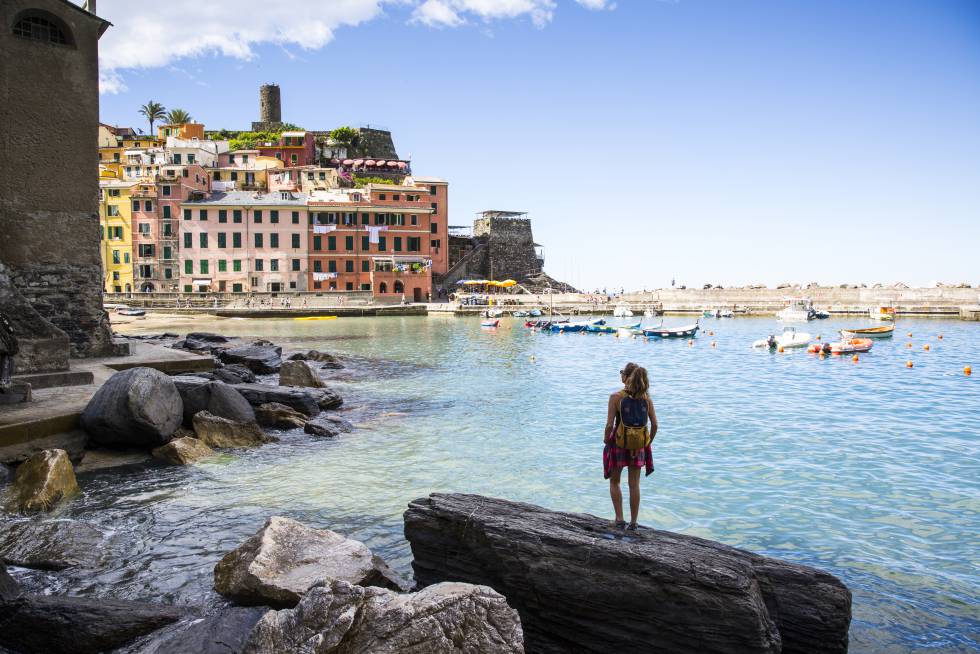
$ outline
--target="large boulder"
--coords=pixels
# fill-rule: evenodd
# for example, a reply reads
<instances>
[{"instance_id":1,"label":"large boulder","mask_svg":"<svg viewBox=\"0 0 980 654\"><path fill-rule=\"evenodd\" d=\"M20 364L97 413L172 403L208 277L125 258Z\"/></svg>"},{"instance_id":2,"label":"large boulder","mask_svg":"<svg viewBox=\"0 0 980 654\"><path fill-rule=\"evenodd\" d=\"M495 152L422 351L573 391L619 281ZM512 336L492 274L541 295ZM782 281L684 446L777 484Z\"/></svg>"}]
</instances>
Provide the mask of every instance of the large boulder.
<instances>
[{"instance_id":1,"label":"large boulder","mask_svg":"<svg viewBox=\"0 0 980 654\"><path fill-rule=\"evenodd\" d=\"M191 332L183 339L174 344L175 347L201 352L212 352L227 346L223 345L231 339L220 335L207 332Z\"/></svg>"},{"instance_id":2,"label":"large boulder","mask_svg":"<svg viewBox=\"0 0 980 654\"><path fill-rule=\"evenodd\" d=\"M397 590L405 589L405 585L383 560L376 556L362 543L325 529L314 529L288 518L274 516L269 518L261 529L237 548L224 556L214 569L215 591L241 604L294 607L309 587L321 579L338 579L362 586L380 586Z\"/></svg>"},{"instance_id":3,"label":"large boulder","mask_svg":"<svg viewBox=\"0 0 980 654\"><path fill-rule=\"evenodd\" d=\"M261 384L236 384L231 387L237 391L254 407L269 403L279 403L292 408L308 416L316 416L323 408L333 408L343 403L342 398L332 390L283 386L272 386Z\"/></svg>"},{"instance_id":4,"label":"large boulder","mask_svg":"<svg viewBox=\"0 0 980 654\"><path fill-rule=\"evenodd\" d=\"M256 374L269 374L277 372L282 364L281 353L281 347L264 345L250 345L219 350L215 353L219 360L227 364L243 364Z\"/></svg>"},{"instance_id":5,"label":"large boulder","mask_svg":"<svg viewBox=\"0 0 980 654\"><path fill-rule=\"evenodd\" d=\"M247 367L241 364L230 364L214 370L213 374L214 378L229 384L254 383L256 380L256 375Z\"/></svg>"},{"instance_id":6,"label":"large boulder","mask_svg":"<svg viewBox=\"0 0 980 654\"><path fill-rule=\"evenodd\" d=\"M176 438L164 445L151 451L154 457L176 465L188 465L215 456L216 452L197 437L186 437Z\"/></svg>"},{"instance_id":7,"label":"large boulder","mask_svg":"<svg viewBox=\"0 0 980 654\"><path fill-rule=\"evenodd\" d=\"M331 435L335 435L339 433L351 433L354 429L354 425L348 420L344 418L326 413L320 413L314 420L309 421L316 424L312 428L307 430L308 433L315 433L315 430L322 430L326 433L331 433Z\"/></svg>"},{"instance_id":8,"label":"large boulder","mask_svg":"<svg viewBox=\"0 0 980 654\"><path fill-rule=\"evenodd\" d=\"M316 350L310 350L304 353L298 352L293 354L288 358L291 360L312 361L321 363L321 369L340 369L345 367L338 357L328 353Z\"/></svg>"},{"instance_id":9,"label":"large boulder","mask_svg":"<svg viewBox=\"0 0 980 654\"><path fill-rule=\"evenodd\" d=\"M487 585L501 592L520 613L529 652L606 652L630 648L676 653L727 652L774 654L781 652L846 653L851 610L851 593L839 579L817 569L762 556L700 538L644 528L627 534L611 528L610 521L587 515L552 512L536 506L473 495L435 494L412 502L405 514L405 535L413 548L415 578L422 587L449 579Z\"/></svg>"},{"instance_id":10,"label":"large boulder","mask_svg":"<svg viewBox=\"0 0 980 654\"><path fill-rule=\"evenodd\" d=\"M267 608L249 607L226 607L210 615L183 620L178 623L171 625L124 649L121 654L240 654L252 629L268 610Z\"/></svg>"},{"instance_id":11,"label":"large boulder","mask_svg":"<svg viewBox=\"0 0 980 654\"><path fill-rule=\"evenodd\" d=\"M264 426L291 429L303 427L309 419L306 415L286 405L274 402L259 405L255 410L256 418L259 424Z\"/></svg>"},{"instance_id":12,"label":"large boulder","mask_svg":"<svg viewBox=\"0 0 980 654\"><path fill-rule=\"evenodd\" d=\"M427 654L456 653L479 654L519 654L524 652L520 617L501 595L488 587L457 583L438 584L408 595L400 595L384 588L366 588L335 580L321 582L310 589L296 608L267 612L249 635L243 654L279 654L285 652L328 654L399 654L408 653Z\"/></svg>"},{"instance_id":13,"label":"large boulder","mask_svg":"<svg viewBox=\"0 0 980 654\"><path fill-rule=\"evenodd\" d=\"M116 373L102 385L89 402L81 416L81 425L96 444L113 447L154 447L167 443L181 423L183 416L183 404L179 393L172 379L168 375L151 368L138 367Z\"/></svg>"},{"instance_id":14,"label":"large boulder","mask_svg":"<svg viewBox=\"0 0 980 654\"><path fill-rule=\"evenodd\" d=\"M237 448L254 447L279 440L265 433L256 422L240 422L216 416L207 411L201 411L193 417L193 427L198 439L207 446L213 448Z\"/></svg>"},{"instance_id":15,"label":"large boulder","mask_svg":"<svg viewBox=\"0 0 980 654\"><path fill-rule=\"evenodd\" d=\"M321 388L326 386L314 367L306 361L294 360L282 362L279 373L280 377L279 382L281 386L292 386Z\"/></svg>"},{"instance_id":16,"label":"large boulder","mask_svg":"<svg viewBox=\"0 0 980 654\"><path fill-rule=\"evenodd\" d=\"M13 483L2 492L2 504L9 512L33 513L51 510L61 501L77 494L79 489L71 462L65 450L42 450L17 467Z\"/></svg>"},{"instance_id":17,"label":"large boulder","mask_svg":"<svg viewBox=\"0 0 980 654\"><path fill-rule=\"evenodd\" d=\"M6 648L14 652L37 654L69 652L73 654L94 654L117 648L139 637L180 619L181 611L173 607L136 602L92 598L43 596L22 594L16 599L0 605L0 651Z\"/></svg>"},{"instance_id":18,"label":"large boulder","mask_svg":"<svg viewBox=\"0 0 980 654\"><path fill-rule=\"evenodd\" d=\"M332 438L337 436L341 432L332 424L322 420L318 417L307 422L304 426L304 431L309 434L320 437Z\"/></svg>"},{"instance_id":19,"label":"large boulder","mask_svg":"<svg viewBox=\"0 0 980 654\"><path fill-rule=\"evenodd\" d=\"M205 410L216 416L240 422L254 422L256 418L253 408L242 395L226 383L219 381L210 381L193 376L174 376L173 380L183 402L183 424L191 427L194 414Z\"/></svg>"},{"instance_id":20,"label":"large boulder","mask_svg":"<svg viewBox=\"0 0 980 654\"><path fill-rule=\"evenodd\" d=\"M219 334L207 332L192 332L187 334L185 338L198 341L210 343L226 343L230 341L230 338Z\"/></svg>"},{"instance_id":21,"label":"large boulder","mask_svg":"<svg viewBox=\"0 0 980 654\"><path fill-rule=\"evenodd\" d=\"M0 524L0 561L16 566L50 570L60 570L71 567L81 566L88 567L96 564L104 536L103 532L93 526L83 522L71 520L52 520L39 522L34 519Z\"/></svg>"}]
</instances>

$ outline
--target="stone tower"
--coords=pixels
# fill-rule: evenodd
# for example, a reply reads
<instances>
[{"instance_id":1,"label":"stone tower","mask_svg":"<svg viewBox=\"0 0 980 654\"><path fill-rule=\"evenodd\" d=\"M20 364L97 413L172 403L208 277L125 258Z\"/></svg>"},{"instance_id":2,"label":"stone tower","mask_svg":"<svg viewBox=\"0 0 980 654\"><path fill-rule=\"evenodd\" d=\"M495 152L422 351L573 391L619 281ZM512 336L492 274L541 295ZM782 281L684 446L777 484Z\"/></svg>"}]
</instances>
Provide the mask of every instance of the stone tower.
<instances>
[{"instance_id":1,"label":"stone tower","mask_svg":"<svg viewBox=\"0 0 980 654\"><path fill-rule=\"evenodd\" d=\"M260 87L260 121L267 123L279 123L282 121L281 116L281 106L280 89L278 85L274 84L265 84Z\"/></svg>"}]
</instances>

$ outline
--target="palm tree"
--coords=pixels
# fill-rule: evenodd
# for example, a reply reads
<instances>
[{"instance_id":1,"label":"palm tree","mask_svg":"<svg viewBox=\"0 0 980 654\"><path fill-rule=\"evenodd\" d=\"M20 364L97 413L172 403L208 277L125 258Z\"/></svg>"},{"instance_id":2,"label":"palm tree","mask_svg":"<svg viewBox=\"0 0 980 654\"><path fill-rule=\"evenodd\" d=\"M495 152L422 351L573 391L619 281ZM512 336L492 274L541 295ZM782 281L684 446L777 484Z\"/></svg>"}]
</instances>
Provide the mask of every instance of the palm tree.
<instances>
[{"instance_id":1,"label":"palm tree","mask_svg":"<svg viewBox=\"0 0 980 654\"><path fill-rule=\"evenodd\" d=\"M148 119L150 128L150 135L153 136L153 126L154 122L163 119L166 111L165 107L161 104L151 100L149 101L140 108L139 113L143 115Z\"/></svg>"},{"instance_id":2,"label":"palm tree","mask_svg":"<svg viewBox=\"0 0 980 654\"><path fill-rule=\"evenodd\" d=\"M189 123L192 121L192 116L187 111L177 108L169 111L166 116L167 123L171 125L177 125Z\"/></svg>"}]
</instances>

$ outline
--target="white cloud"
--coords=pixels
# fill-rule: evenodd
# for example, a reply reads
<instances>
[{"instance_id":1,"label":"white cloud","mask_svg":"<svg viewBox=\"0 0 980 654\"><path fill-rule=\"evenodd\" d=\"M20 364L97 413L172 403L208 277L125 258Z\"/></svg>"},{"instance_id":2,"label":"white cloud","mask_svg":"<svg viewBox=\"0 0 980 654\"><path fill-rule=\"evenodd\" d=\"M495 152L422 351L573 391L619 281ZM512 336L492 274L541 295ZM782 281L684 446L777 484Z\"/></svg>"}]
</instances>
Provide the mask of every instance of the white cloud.
<instances>
[{"instance_id":1,"label":"white cloud","mask_svg":"<svg viewBox=\"0 0 980 654\"><path fill-rule=\"evenodd\" d=\"M114 24L100 40L100 88L103 93L118 93L126 90L124 75L126 70L167 66L181 59L214 54L249 61L254 55L254 48L261 44L277 44L288 53L287 46L309 50L319 49L331 41L338 28L358 25L379 17L386 7L412 6L411 21L434 27L458 27L474 19L482 21L527 17L540 28L552 20L557 0L293 0L288 3L271 3L265 0L168 0L153 3L131 0L99 0L98 14ZM578 4L589 9L613 8L612 0L575 0Z\"/></svg>"}]
</instances>

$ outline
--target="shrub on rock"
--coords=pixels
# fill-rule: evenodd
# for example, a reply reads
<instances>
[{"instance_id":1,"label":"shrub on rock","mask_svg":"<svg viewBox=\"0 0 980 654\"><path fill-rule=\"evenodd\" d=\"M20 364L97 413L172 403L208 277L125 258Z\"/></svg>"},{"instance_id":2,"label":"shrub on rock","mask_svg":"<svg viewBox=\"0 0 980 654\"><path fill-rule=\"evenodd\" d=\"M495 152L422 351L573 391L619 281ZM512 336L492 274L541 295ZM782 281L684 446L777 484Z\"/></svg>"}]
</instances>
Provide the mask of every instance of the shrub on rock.
<instances>
[{"instance_id":1,"label":"shrub on rock","mask_svg":"<svg viewBox=\"0 0 980 654\"><path fill-rule=\"evenodd\" d=\"M256 422L240 422L216 416L207 411L201 411L193 417L193 427L198 439L204 444L212 448L235 448L254 447L279 440L265 433Z\"/></svg>"},{"instance_id":2,"label":"shrub on rock","mask_svg":"<svg viewBox=\"0 0 980 654\"><path fill-rule=\"evenodd\" d=\"M279 654L283 652L316 652L320 654L345 654L351 652L370 652L374 654L399 654L405 652L445 653L522 654L524 650L520 618L504 597L489 587L459 583L441 583L407 595L400 595L384 588L366 588L336 580L320 582L309 590L296 608L266 613L251 632L244 651L248 654Z\"/></svg>"},{"instance_id":3,"label":"shrub on rock","mask_svg":"<svg viewBox=\"0 0 980 654\"><path fill-rule=\"evenodd\" d=\"M61 501L77 494L79 490L72 465L67 453L63 450L52 449L39 452L32 456L18 467L12 484L4 490L2 495L4 507L10 512L31 513L49 511Z\"/></svg>"},{"instance_id":4,"label":"shrub on rock","mask_svg":"<svg viewBox=\"0 0 980 654\"><path fill-rule=\"evenodd\" d=\"M283 607L295 606L309 587L323 578L338 579L362 586L381 586L397 590L405 589L405 585L380 557L375 556L364 544L326 529L314 529L287 518L275 516L269 518L263 527L239 547L225 555L214 569L215 591L241 604Z\"/></svg>"},{"instance_id":5,"label":"shrub on rock","mask_svg":"<svg viewBox=\"0 0 980 654\"><path fill-rule=\"evenodd\" d=\"M181 423L183 416L183 403L172 378L152 368L138 367L116 373L106 381L92 397L81 416L81 425L96 444L112 447L154 447L167 443Z\"/></svg>"}]
</instances>

